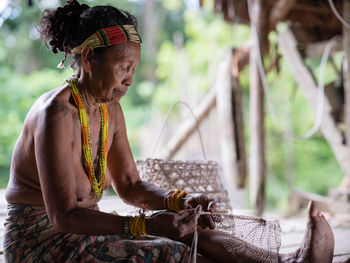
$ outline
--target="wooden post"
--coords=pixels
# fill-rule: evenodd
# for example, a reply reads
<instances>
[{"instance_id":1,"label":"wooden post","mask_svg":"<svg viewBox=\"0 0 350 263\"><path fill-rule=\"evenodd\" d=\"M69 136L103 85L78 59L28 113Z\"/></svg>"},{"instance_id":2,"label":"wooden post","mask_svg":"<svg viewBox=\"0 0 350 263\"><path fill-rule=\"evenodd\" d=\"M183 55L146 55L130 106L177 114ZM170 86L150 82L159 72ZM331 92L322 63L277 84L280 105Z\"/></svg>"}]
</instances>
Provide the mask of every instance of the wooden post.
<instances>
[{"instance_id":1,"label":"wooden post","mask_svg":"<svg viewBox=\"0 0 350 263\"><path fill-rule=\"evenodd\" d=\"M237 187L243 189L245 186L247 174L247 167L246 148L244 132L244 121L243 112L242 97L242 93L239 81L239 78L232 75L231 77L232 97L232 108L233 116L232 122L234 126L234 133L235 137L233 139L235 143L236 159L234 165L236 165L238 170L237 179Z\"/></svg>"},{"instance_id":2,"label":"wooden post","mask_svg":"<svg viewBox=\"0 0 350 263\"><path fill-rule=\"evenodd\" d=\"M233 165L237 158L235 143L233 139L235 136L235 132L233 124L232 107L231 69L232 59L232 51L230 50L224 54L224 60L220 64L218 70L219 74L215 84L217 92L217 107L218 129L218 136L220 144L220 156L223 173L223 181L227 188L231 202L232 200L232 192L238 188L238 181L237 183L238 173L237 166Z\"/></svg>"},{"instance_id":3,"label":"wooden post","mask_svg":"<svg viewBox=\"0 0 350 263\"><path fill-rule=\"evenodd\" d=\"M279 35L278 39L278 43L283 55L290 66L299 88L303 91L306 98L316 113L317 101L317 86L311 74L305 64L297 48L297 42L292 32L289 29ZM347 174L350 169L350 152L348 147L343 143L343 137L331 114L331 107L327 97L325 97L324 106L323 117L321 125L321 130L332 150L344 173Z\"/></svg>"},{"instance_id":4,"label":"wooden post","mask_svg":"<svg viewBox=\"0 0 350 263\"><path fill-rule=\"evenodd\" d=\"M263 56L267 42L267 32L268 28L266 19L267 15L266 4L265 0L251 0L250 2L252 3L250 21L253 34L256 28L257 36L253 35L254 43L253 43L250 55L250 160L249 165L250 169L250 200L255 209L256 215L260 216L264 210L265 202L265 177L266 171L265 148L264 112L264 95L262 83L259 72L258 66L259 60L263 59L259 55Z\"/></svg>"},{"instance_id":5,"label":"wooden post","mask_svg":"<svg viewBox=\"0 0 350 263\"><path fill-rule=\"evenodd\" d=\"M231 49L224 54L224 59L220 64L218 77L215 84L217 91L217 104L218 134L220 145L222 173L224 183L229 193L232 207L237 207L234 203L236 189L244 187L246 174L246 162L243 120L243 115L241 107L241 95L238 78L231 75L232 55L233 55Z\"/></svg>"},{"instance_id":6,"label":"wooden post","mask_svg":"<svg viewBox=\"0 0 350 263\"><path fill-rule=\"evenodd\" d=\"M344 67L344 93L345 97L344 112L345 117L346 137L346 144L349 149L350 147L350 29L345 26L343 26L343 46L345 54ZM350 21L350 2L345 0L343 5L343 14L345 21ZM346 172L345 170L345 176L349 176L350 178L350 171L349 168Z\"/></svg>"}]
</instances>

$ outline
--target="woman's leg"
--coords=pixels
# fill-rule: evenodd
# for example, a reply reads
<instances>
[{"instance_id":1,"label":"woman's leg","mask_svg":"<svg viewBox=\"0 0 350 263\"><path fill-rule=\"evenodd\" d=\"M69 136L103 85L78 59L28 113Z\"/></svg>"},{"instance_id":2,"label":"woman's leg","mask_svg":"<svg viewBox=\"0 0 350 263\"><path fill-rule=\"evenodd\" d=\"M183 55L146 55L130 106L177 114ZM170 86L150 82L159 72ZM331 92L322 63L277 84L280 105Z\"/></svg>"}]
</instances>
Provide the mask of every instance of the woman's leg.
<instances>
[{"instance_id":1,"label":"woman's leg","mask_svg":"<svg viewBox=\"0 0 350 263\"><path fill-rule=\"evenodd\" d=\"M259 263L280 262L309 262L313 263L332 262L334 246L334 239L332 231L328 223L315 207L314 203L310 202L308 209L308 221L307 228L304 240L300 248L293 253L287 254L279 254L259 248L223 232L218 230L199 230L198 235L198 252L205 257L218 262L255 262ZM183 242L190 246L192 242L191 236L183 239ZM226 248L229 246L229 250Z\"/></svg>"},{"instance_id":2,"label":"woman's leg","mask_svg":"<svg viewBox=\"0 0 350 263\"><path fill-rule=\"evenodd\" d=\"M196 256L197 263L215 263L215 261L213 261L202 256L198 254L197 253L197 258ZM191 259L188 263L192 262L192 261Z\"/></svg>"}]
</instances>

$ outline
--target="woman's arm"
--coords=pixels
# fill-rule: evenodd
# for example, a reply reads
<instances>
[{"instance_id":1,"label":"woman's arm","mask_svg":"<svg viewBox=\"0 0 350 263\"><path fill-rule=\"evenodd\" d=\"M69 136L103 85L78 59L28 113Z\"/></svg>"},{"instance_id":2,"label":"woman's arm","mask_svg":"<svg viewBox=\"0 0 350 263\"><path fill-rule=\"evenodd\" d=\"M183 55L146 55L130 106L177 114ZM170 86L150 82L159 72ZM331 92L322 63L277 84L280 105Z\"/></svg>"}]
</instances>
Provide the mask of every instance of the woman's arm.
<instances>
[{"instance_id":1,"label":"woman's arm","mask_svg":"<svg viewBox=\"0 0 350 263\"><path fill-rule=\"evenodd\" d=\"M108 164L107 166L112 176L112 186L123 200L127 203L141 208L143 203L145 205L149 208L147 209L156 210L164 209L164 196L166 195L166 191L154 185L141 180L135 164L127 137L124 118L122 110L118 102L113 113L112 121L115 121L116 131L113 137L113 142L108 154Z\"/></svg>"},{"instance_id":2,"label":"woman's arm","mask_svg":"<svg viewBox=\"0 0 350 263\"><path fill-rule=\"evenodd\" d=\"M56 98L52 101L43 109L39 117L34 139L35 141L35 155L43 198L48 216L56 231L65 232L96 235L113 234L122 234L124 217L114 215L76 206L77 205L76 182L75 168L73 162L74 158L72 148L74 142L73 127L72 106Z\"/></svg>"}]
</instances>

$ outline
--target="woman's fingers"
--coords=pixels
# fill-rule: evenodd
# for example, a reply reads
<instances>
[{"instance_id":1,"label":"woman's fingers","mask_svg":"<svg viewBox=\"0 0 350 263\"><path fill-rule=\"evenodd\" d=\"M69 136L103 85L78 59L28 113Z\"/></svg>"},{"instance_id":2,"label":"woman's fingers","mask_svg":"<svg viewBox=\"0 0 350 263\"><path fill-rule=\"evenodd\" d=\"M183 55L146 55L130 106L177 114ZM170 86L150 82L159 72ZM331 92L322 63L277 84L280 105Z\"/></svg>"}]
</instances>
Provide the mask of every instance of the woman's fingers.
<instances>
[{"instance_id":1,"label":"woman's fingers","mask_svg":"<svg viewBox=\"0 0 350 263\"><path fill-rule=\"evenodd\" d=\"M215 223L219 223L223 221L223 217L220 215L216 213L216 214L211 215L211 217Z\"/></svg>"},{"instance_id":2,"label":"woman's fingers","mask_svg":"<svg viewBox=\"0 0 350 263\"><path fill-rule=\"evenodd\" d=\"M180 237L186 236L186 235L194 232L197 226L197 222L200 216L200 212L202 211L202 207L199 205L194 209L183 211L184 213L181 214L179 220L180 218L179 225L179 233Z\"/></svg>"},{"instance_id":3,"label":"woman's fingers","mask_svg":"<svg viewBox=\"0 0 350 263\"><path fill-rule=\"evenodd\" d=\"M199 219L199 223L203 229L205 229L209 227L210 229L214 229L215 227L215 223L212 217L212 215L202 215Z\"/></svg>"},{"instance_id":4,"label":"woman's fingers","mask_svg":"<svg viewBox=\"0 0 350 263\"><path fill-rule=\"evenodd\" d=\"M178 218L181 222L185 222L185 223L189 221L195 217L197 217L197 220L200 215L199 211L200 212L202 211L202 207L199 205L194 209L189 209L185 210L178 214L179 216L179 218Z\"/></svg>"},{"instance_id":5,"label":"woman's fingers","mask_svg":"<svg viewBox=\"0 0 350 263\"><path fill-rule=\"evenodd\" d=\"M210 229L214 229L215 227L215 221L212 216L213 215L202 215L199 219L199 223L203 229L205 229L209 227ZM216 205L214 200L212 199L207 198L206 201L206 207L205 211L213 213L216 211Z\"/></svg>"},{"instance_id":6,"label":"woman's fingers","mask_svg":"<svg viewBox=\"0 0 350 263\"><path fill-rule=\"evenodd\" d=\"M216 204L214 200L210 200L207 207L207 211L211 212L215 212L216 210Z\"/></svg>"}]
</instances>

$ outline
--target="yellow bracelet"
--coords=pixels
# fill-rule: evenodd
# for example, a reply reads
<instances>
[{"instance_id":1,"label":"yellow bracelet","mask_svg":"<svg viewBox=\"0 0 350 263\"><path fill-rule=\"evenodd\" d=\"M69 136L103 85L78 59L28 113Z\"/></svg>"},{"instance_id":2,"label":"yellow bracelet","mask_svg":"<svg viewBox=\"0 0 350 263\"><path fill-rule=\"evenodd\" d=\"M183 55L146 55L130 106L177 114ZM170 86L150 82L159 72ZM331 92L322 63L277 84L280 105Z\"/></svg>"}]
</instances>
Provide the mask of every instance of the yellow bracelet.
<instances>
[{"instance_id":1,"label":"yellow bracelet","mask_svg":"<svg viewBox=\"0 0 350 263\"><path fill-rule=\"evenodd\" d=\"M181 199L187 195L189 193L184 191L177 189L174 191L169 191L166 195L165 199L164 204L166 204L166 208L167 210L176 212L180 212L182 211L181 207L180 209Z\"/></svg>"},{"instance_id":2,"label":"yellow bracelet","mask_svg":"<svg viewBox=\"0 0 350 263\"><path fill-rule=\"evenodd\" d=\"M136 216L131 218L129 222L130 233L132 236L139 237L142 235L147 235L145 225L146 218L145 215L139 215L141 216Z\"/></svg>"}]
</instances>

